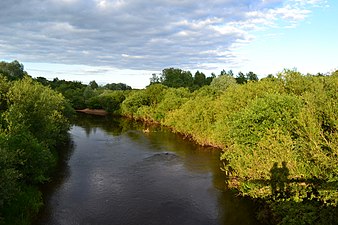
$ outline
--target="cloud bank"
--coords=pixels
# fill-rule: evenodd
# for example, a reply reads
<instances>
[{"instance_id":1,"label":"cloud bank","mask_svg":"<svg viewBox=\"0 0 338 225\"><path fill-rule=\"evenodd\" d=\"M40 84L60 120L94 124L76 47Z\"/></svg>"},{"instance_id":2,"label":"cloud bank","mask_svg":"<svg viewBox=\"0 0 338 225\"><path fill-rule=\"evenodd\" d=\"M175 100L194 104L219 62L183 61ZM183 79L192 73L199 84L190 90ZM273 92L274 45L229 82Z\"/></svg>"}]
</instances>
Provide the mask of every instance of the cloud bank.
<instances>
[{"instance_id":1,"label":"cloud bank","mask_svg":"<svg viewBox=\"0 0 338 225\"><path fill-rule=\"evenodd\" d=\"M50 63L73 64L93 66L107 66L119 69L152 70L160 70L166 67L174 66L186 69L196 68L203 69L211 69L219 64L230 65L235 65L241 61L235 54L236 46L248 43L254 38L252 31L281 26L293 26L310 14L312 8L326 4L324 0L208 0L201 1L191 0L154 0L148 1L136 0L0 0L0 59L17 59L21 61Z\"/></svg>"}]
</instances>

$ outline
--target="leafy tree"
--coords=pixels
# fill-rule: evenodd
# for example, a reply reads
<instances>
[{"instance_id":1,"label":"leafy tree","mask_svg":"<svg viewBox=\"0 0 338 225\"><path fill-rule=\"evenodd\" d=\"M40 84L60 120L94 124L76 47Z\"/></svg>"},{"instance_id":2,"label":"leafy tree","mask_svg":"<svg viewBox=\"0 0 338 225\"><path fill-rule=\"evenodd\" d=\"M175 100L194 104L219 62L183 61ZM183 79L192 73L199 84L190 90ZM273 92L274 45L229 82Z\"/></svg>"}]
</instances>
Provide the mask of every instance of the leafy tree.
<instances>
[{"instance_id":1,"label":"leafy tree","mask_svg":"<svg viewBox=\"0 0 338 225\"><path fill-rule=\"evenodd\" d=\"M27 131L35 137L36 137L38 141L46 143L49 146L54 146L57 140L60 140L61 136L69 129L68 122L63 115L68 110L66 101L62 95L55 92L47 87L35 82L29 77L26 77L20 81L16 81L10 88L8 94L8 102L10 106L5 114L5 118L8 125L8 131L12 134L18 134L23 130Z\"/></svg>"},{"instance_id":2,"label":"leafy tree","mask_svg":"<svg viewBox=\"0 0 338 225\"><path fill-rule=\"evenodd\" d=\"M9 82L5 77L0 76L0 92L2 109L1 114L0 141L0 223L11 224L27 224L30 219L37 213L42 204L41 192L34 186L48 180L50 171L56 165L56 155L55 148L56 144L64 140L67 135L69 124L65 116L69 111L69 106L62 95L39 83L27 76L21 79Z\"/></svg>"},{"instance_id":3,"label":"leafy tree","mask_svg":"<svg viewBox=\"0 0 338 225\"><path fill-rule=\"evenodd\" d=\"M206 80L205 84L208 85L210 85L214 78L216 78L216 75L213 73L211 73L211 76L207 77Z\"/></svg>"},{"instance_id":4,"label":"leafy tree","mask_svg":"<svg viewBox=\"0 0 338 225\"><path fill-rule=\"evenodd\" d=\"M84 92L87 86L77 81L71 81L59 80L58 78L54 78L52 82L49 83L50 87L54 90L60 93L62 93L65 98L66 98L73 108L78 109L82 109L86 107Z\"/></svg>"},{"instance_id":5,"label":"leafy tree","mask_svg":"<svg viewBox=\"0 0 338 225\"><path fill-rule=\"evenodd\" d=\"M89 82L89 86L93 89L97 89L99 86L94 79L93 81L91 81Z\"/></svg>"},{"instance_id":6,"label":"leafy tree","mask_svg":"<svg viewBox=\"0 0 338 225\"><path fill-rule=\"evenodd\" d=\"M50 84L50 80L49 82L46 78L42 77L38 77L34 79L36 80L36 81L44 85L44 86L48 86Z\"/></svg>"},{"instance_id":7,"label":"leafy tree","mask_svg":"<svg viewBox=\"0 0 338 225\"><path fill-rule=\"evenodd\" d=\"M249 81L258 81L259 80L257 75L254 73L250 71L250 72L246 74L246 79Z\"/></svg>"},{"instance_id":8,"label":"leafy tree","mask_svg":"<svg viewBox=\"0 0 338 225\"><path fill-rule=\"evenodd\" d=\"M5 61L0 62L0 74L2 74L8 78L6 79L13 80L18 80L23 78L23 77L28 75L27 72L24 71L24 66L16 60L14 60L14 61L10 63L4 62Z\"/></svg>"},{"instance_id":9,"label":"leafy tree","mask_svg":"<svg viewBox=\"0 0 338 225\"><path fill-rule=\"evenodd\" d=\"M227 75L233 77L234 75L232 70L229 70L228 72L223 69L220 73L220 76Z\"/></svg>"},{"instance_id":10,"label":"leafy tree","mask_svg":"<svg viewBox=\"0 0 338 225\"><path fill-rule=\"evenodd\" d=\"M239 84L243 84L247 82L247 79L245 75L241 72L239 72L235 79L237 80L235 81Z\"/></svg>"},{"instance_id":11,"label":"leafy tree","mask_svg":"<svg viewBox=\"0 0 338 225\"><path fill-rule=\"evenodd\" d=\"M220 75L220 76L214 79L213 80L210 85L211 87L215 88L216 91L223 91L227 90L228 87L232 85L236 84L236 80L232 76L226 75Z\"/></svg>"},{"instance_id":12,"label":"leafy tree","mask_svg":"<svg viewBox=\"0 0 338 225\"><path fill-rule=\"evenodd\" d=\"M129 90L133 89L129 86L123 83L112 83L111 84L107 84L103 87L106 89L111 90Z\"/></svg>"},{"instance_id":13,"label":"leafy tree","mask_svg":"<svg viewBox=\"0 0 338 225\"><path fill-rule=\"evenodd\" d=\"M162 74L160 79L162 84L169 87L179 88L180 87L186 87L191 88L193 85L193 79L192 75L190 71L184 71L180 69L172 68L167 68L162 71Z\"/></svg>"},{"instance_id":14,"label":"leafy tree","mask_svg":"<svg viewBox=\"0 0 338 225\"><path fill-rule=\"evenodd\" d=\"M133 91L129 93L126 98L121 105L122 114L126 116L132 117L135 116L138 110L141 106L149 106L150 104L149 98L146 93L145 90L140 90L136 91Z\"/></svg>"},{"instance_id":15,"label":"leafy tree","mask_svg":"<svg viewBox=\"0 0 338 225\"><path fill-rule=\"evenodd\" d=\"M122 102L125 100L125 93L121 91L108 91L110 92L105 92L100 95L100 102L102 106L102 108L109 112L117 114L121 113L120 111Z\"/></svg>"},{"instance_id":16,"label":"leafy tree","mask_svg":"<svg viewBox=\"0 0 338 225\"><path fill-rule=\"evenodd\" d=\"M7 110L8 106L7 105L7 95L10 85L10 84L7 79L7 78L1 75L0 76L0 113L6 110Z\"/></svg>"},{"instance_id":17,"label":"leafy tree","mask_svg":"<svg viewBox=\"0 0 338 225\"><path fill-rule=\"evenodd\" d=\"M150 84L153 84L160 83L160 77L155 73L153 73L151 78L150 79Z\"/></svg>"},{"instance_id":18,"label":"leafy tree","mask_svg":"<svg viewBox=\"0 0 338 225\"><path fill-rule=\"evenodd\" d=\"M203 86L206 85L206 77L204 73L197 71L196 72L194 76L194 85L198 87L198 88Z\"/></svg>"}]
</instances>

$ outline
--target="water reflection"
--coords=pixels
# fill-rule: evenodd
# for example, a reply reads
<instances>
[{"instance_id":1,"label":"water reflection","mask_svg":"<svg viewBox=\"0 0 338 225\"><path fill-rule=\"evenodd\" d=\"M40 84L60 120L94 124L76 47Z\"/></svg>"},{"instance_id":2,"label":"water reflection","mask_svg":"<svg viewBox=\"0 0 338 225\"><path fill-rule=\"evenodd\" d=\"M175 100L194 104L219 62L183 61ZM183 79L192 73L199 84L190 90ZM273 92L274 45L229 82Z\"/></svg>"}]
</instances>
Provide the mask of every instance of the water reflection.
<instances>
[{"instance_id":1,"label":"water reflection","mask_svg":"<svg viewBox=\"0 0 338 225\"><path fill-rule=\"evenodd\" d=\"M52 225L61 224L65 225L72 224L139 224L184 224L188 225L209 224L256 224L252 207L246 200L236 198L233 194L224 191L224 178L219 168L219 151L209 148L203 148L183 139L164 128L150 127L147 133L142 132L144 125L119 118L115 118L81 115L74 122L74 126L71 131L72 138L76 146L67 164L71 175L65 177L59 185L52 187L45 208L36 224Z\"/></svg>"}]
</instances>

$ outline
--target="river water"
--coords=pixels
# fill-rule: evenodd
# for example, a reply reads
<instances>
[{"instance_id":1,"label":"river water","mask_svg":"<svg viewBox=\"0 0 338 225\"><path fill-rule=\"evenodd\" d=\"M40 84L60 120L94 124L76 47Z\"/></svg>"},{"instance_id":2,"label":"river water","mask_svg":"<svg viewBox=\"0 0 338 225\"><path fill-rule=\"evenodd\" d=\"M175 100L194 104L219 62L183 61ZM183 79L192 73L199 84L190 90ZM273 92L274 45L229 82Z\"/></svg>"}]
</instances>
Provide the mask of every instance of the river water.
<instances>
[{"instance_id":1,"label":"river water","mask_svg":"<svg viewBox=\"0 0 338 225\"><path fill-rule=\"evenodd\" d=\"M158 127L148 127L147 125L122 119L84 115L79 115L70 131L72 143L65 151L62 158L62 166L52 182L43 188L45 204L35 224L40 225L167 225L224 225L258 224L254 216L252 203L247 200L238 198L224 188L224 177L219 168L219 150L199 146L164 128Z\"/></svg>"}]
</instances>

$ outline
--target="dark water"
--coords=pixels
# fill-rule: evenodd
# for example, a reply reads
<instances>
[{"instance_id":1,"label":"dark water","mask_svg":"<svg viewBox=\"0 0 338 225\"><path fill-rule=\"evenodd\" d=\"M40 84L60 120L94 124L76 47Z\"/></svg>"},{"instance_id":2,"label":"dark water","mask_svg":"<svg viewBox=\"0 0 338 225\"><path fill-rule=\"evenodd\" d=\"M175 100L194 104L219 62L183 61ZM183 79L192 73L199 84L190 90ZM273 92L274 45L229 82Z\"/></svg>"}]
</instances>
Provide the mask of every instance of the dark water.
<instances>
[{"instance_id":1,"label":"dark water","mask_svg":"<svg viewBox=\"0 0 338 225\"><path fill-rule=\"evenodd\" d=\"M77 120L71 131L72 144L65 154L64 164L53 182L45 187L45 206L35 224L40 225L155 225L172 225L257 224L254 218L253 208L248 200L239 199L229 192L224 191L224 179L219 169L219 151L211 148L203 148L183 139L163 128L149 127L150 133L144 133L145 125L121 119L116 119L105 117L97 117L82 115Z\"/></svg>"}]
</instances>

